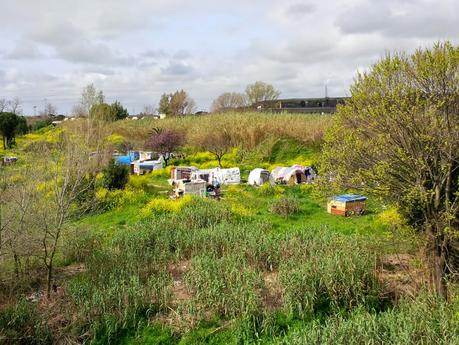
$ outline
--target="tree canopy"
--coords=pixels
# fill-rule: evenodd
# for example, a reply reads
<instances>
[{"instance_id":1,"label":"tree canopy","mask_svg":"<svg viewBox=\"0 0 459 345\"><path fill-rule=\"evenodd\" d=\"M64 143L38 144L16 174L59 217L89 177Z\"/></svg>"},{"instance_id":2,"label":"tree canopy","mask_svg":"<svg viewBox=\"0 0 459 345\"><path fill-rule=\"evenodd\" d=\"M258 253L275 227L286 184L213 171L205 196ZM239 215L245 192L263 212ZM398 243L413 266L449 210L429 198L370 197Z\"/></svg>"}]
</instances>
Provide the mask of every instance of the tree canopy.
<instances>
[{"instance_id":1,"label":"tree canopy","mask_svg":"<svg viewBox=\"0 0 459 345\"><path fill-rule=\"evenodd\" d=\"M2 112L0 115L0 133L2 134L3 142L3 149L11 148L14 143L15 136L17 131L18 124L20 124L19 116L11 112Z\"/></svg>"},{"instance_id":2,"label":"tree canopy","mask_svg":"<svg viewBox=\"0 0 459 345\"><path fill-rule=\"evenodd\" d=\"M449 43L439 43L430 49L420 49L410 56L402 53L387 56L373 66L368 73L359 74L351 90L351 97L344 106L339 107L333 127L328 133L324 150L324 168L340 187L368 190L379 194L397 204L407 220L416 227L428 233L432 274L437 292L446 297L446 277L454 267L452 262L453 240L458 234L459 224L459 48Z\"/></svg>"},{"instance_id":3,"label":"tree canopy","mask_svg":"<svg viewBox=\"0 0 459 345\"><path fill-rule=\"evenodd\" d=\"M102 90L97 90L95 86L91 83L84 88L82 92L80 104L74 111L77 115L88 115L91 111L94 106L101 104L105 102L105 97Z\"/></svg>"},{"instance_id":4,"label":"tree canopy","mask_svg":"<svg viewBox=\"0 0 459 345\"><path fill-rule=\"evenodd\" d=\"M280 93L279 91L275 89L272 85L265 83L261 81L258 81L253 84L248 85L246 88L246 93L248 102L253 105L258 102L271 100L275 100L279 97Z\"/></svg>"},{"instance_id":5,"label":"tree canopy","mask_svg":"<svg viewBox=\"0 0 459 345\"><path fill-rule=\"evenodd\" d=\"M177 150L183 145L184 141L184 136L179 132L175 130L171 129L158 129L160 128L154 130L154 131L151 135L146 141L144 146L148 149L150 149L162 155L166 167L171 156L171 154Z\"/></svg>"},{"instance_id":6,"label":"tree canopy","mask_svg":"<svg viewBox=\"0 0 459 345\"><path fill-rule=\"evenodd\" d=\"M200 140L198 144L201 149L208 151L214 155L218 162L220 168L222 168L222 160L225 155L228 154L233 146L234 142L230 134L226 129L221 129L223 130L210 131L204 136Z\"/></svg>"},{"instance_id":7,"label":"tree canopy","mask_svg":"<svg viewBox=\"0 0 459 345\"><path fill-rule=\"evenodd\" d=\"M243 107L247 105L247 99L246 95L240 93L232 92L225 92L213 101L211 108L211 112L220 112L238 108Z\"/></svg>"},{"instance_id":8,"label":"tree canopy","mask_svg":"<svg viewBox=\"0 0 459 345\"><path fill-rule=\"evenodd\" d=\"M195 103L193 99L191 99L187 92L183 90L177 90L176 92L169 94L163 94L160 99L159 106L159 113L173 116L177 116L190 114L194 112L195 108Z\"/></svg>"},{"instance_id":9,"label":"tree canopy","mask_svg":"<svg viewBox=\"0 0 459 345\"><path fill-rule=\"evenodd\" d=\"M128 110L124 108L119 101L116 101L110 105L106 103L102 103L94 105L91 109L90 113L90 117L96 119L107 121L115 121L123 119L129 116Z\"/></svg>"}]
</instances>

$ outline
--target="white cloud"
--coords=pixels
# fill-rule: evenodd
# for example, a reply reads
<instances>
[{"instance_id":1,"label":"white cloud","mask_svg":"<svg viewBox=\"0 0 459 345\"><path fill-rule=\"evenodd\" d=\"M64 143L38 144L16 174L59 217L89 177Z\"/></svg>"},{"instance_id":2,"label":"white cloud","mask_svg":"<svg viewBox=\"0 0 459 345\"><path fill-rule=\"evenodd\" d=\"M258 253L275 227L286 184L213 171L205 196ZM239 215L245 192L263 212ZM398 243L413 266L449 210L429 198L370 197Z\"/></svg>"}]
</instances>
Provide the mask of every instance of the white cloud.
<instances>
[{"instance_id":1,"label":"white cloud","mask_svg":"<svg viewBox=\"0 0 459 345\"><path fill-rule=\"evenodd\" d=\"M43 0L39 1L17 0L2 3L2 26L0 64L0 97L19 97L23 99L25 111L31 112L33 106L45 98L56 104L61 111L69 111L78 100L82 87L92 81L103 90L110 100L119 99L131 109L141 110L143 103L156 104L161 94L183 88L195 98L200 108L206 108L219 93L227 91L243 91L248 83L258 80L269 82L281 90L283 97L318 96L323 94L325 81L329 80L329 95L344 95L358 68L367 68L387 51L398 50L411 51L420 46L430 46L437 40L448 39L459 42L459 2L455 0L324 0L320 2L309 0L287 0L282 2L271 0L236 1L228 2L209 0L188 1L184 0L153 1L149 0L113 0L109 3L101 0Z\"/></svg>"}]
</instances>

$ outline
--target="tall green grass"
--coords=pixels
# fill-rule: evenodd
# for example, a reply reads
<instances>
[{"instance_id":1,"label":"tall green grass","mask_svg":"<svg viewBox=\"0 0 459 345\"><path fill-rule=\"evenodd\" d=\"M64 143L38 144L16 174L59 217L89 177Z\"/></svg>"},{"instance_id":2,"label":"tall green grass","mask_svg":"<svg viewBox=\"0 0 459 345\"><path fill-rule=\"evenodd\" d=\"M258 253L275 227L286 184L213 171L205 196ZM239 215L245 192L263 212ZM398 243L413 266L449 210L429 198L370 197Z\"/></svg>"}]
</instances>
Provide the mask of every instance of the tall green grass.
<instances>
[{"instance_id":1,"label":"tall green grass","mask_svg":"<svg viewBox=\"0 0 459 345\"><path fill-rule=\"evenodd\" d=\"M273 343L278 344L331 344L335 345L374 344L395 344L399 345L410 344L459 344L459 326L457 316L457 305L438 300L427 295L421 295L417 300L406 300L398 307L380 313L376 313L360 308L356 309L348 316L342 316L338 315L330 317L323 322L319 320L315 320L292 332L286 337L278 339Z\"/></svg>"},{"instance_id":2,"label":"tall green grass","mask_svg":"<svg viewBox=\"0 0 459 345\"><path fill-rule=\"evenodd\" d=\"M0 310L0 344L10 345L11 344L23 344L38 345L53 344L53 339L52 335L45 321L39 313L35 304L29 302L24 299L20 299L15 305L3 306Z\"/></svg>"}]
</instances>

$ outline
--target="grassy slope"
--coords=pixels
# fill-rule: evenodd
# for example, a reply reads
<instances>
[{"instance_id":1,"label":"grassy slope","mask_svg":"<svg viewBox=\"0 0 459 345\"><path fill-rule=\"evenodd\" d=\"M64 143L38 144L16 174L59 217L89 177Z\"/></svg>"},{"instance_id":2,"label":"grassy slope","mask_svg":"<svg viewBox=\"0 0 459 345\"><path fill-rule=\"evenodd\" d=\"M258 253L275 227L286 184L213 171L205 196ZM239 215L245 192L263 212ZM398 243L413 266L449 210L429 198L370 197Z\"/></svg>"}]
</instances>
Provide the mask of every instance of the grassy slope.
<instances>
[{"instance_id":1,"label":"grassy slope","mask_svg":"<svg viewBox=\"0 0 459 345\"><path fill-rule=\"evenodd\" d=\"M384 226L378 226L375 221L382 209L381 204L373 199L369 203L369 213L364 217L343 218L330 215L326 212L326 199L315 194L312 186L279 186L271 191L266 188L259 188L242 184L236 186L224 187L222 202L229 203L237 210L256 221L263 221L271 223L279 232L303 228L319 228L326 227L333 231L345 233L377 233L381 234L388 228ZM147 198L138 201L101 214L93 215L85 218L79 222L105 234L122 229L126 225L131 225L140 220L141 216L139 210L152 198L165 198L172 189L166 182L168 177L166 172L157 174L142 176L131 176L131 184L135 185L142 180L142 187L146 184L156 186L147 193ZM224 159L224 166L239 166L241 170L242 180L246 180L251 169L257 166L269 168L280 165L305 164L313 164L318 161L320 152L318 146L308 146L297 140L288 139L275 141L268 155L260 157L256 152L252 153L252 157L246 157L241 161L236 149ZM289 196L299 199L301 209L300 213L286 218L270 213L271 205L275 199ZM172 162L177 165L192 165L203 168L216 167L217 162L210 153L199 152L187 156L185 160ZM258 158L258 164L253 163L254 158Z\"/></svg>"},{"instance_id":2,"label":"grassy slope","mask_svg":"<svg viewBox=\"0 0 459 345\"><path fill-rule=\"evenodd\" d=\"M254 187L242 184L225 188L222 203L228 204L246 218L255 222L268 222L273 230L277 232L302 231L312 229L325 228L330 231L348 234L356 233L384 238L389 232L391 225L384 217L384 206L376 200L370 198L368 214L362 217L346 218L332 216L326 213L326 200L317 194L314 188L307 186L283 186L272 189ZM250 170L256 167L272 168L279 165L290 165L295 164L316 165L320 156L320 147L314 139L314 132L320 131L327 127L328 119L311 120L303 115L290 117L290 123L279 124L280 116L276 115L263 123L258 127L247 130L244 134L250 139L225 157L223 163L225 167L237 166L241 168L242 178L246 179ZM142 194L119 207L105 212L85 217L77 222L81 226L103 235L110 243L109 239L129 226L134 225L142 218L140 211L152 198L167 198L167 193L171 188L166 181L168 176L167 171L140 177L132 176L129 188L136 193ZM158 326L146 327L137 338L128 337L122 341L127 344L145 343L156 344L176 343L191 344L203 342L216 344L231 343L232 331L218 328L222 325L216 322L201 325L181 339L168 330ZM133 121L128 124L115 124L115 131L134 141L137 133L141 139L153 125L188 127L188 135L190 139L199 134L215 122L209 117L198 121L197 125L193 119L171 119L164 122L153 121L147 124ZM272 214L270 208L274 200L288 196L298 198L301 211L295 215L285 218ZM190 144L187 150L188 154L184 160L171 163L178 165L193 165L203 168L216 167L217 163L210 153L196 152ZM278 321L284 323L295 329L295 325L292 320ZM219 118L222 122L234 122L226 115ZM239 131L244 125L245 119L237 128ZM25 143L36 138L23 138Z\"/></svg>"}]
</instances>

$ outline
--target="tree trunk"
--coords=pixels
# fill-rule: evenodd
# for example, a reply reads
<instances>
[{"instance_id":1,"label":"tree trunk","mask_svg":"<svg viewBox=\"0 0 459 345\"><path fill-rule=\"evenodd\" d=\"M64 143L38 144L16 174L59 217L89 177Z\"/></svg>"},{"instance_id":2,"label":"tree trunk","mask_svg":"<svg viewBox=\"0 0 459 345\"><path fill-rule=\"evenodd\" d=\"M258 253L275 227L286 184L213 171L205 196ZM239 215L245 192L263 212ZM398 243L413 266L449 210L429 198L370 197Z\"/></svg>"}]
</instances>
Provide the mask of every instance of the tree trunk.
<instances>
[{"instance_id":1,"label":"tree trunk","mask_svg":"<svg viewBox=\"0 0 459 345\"><path fill-rule=\"evenodd\" d=\"M439 296L446 300L447 298L447 286L445 278L446 270L446 252L445 239L443 234L441 234L439 227L441 225L430 225L430 233L431 245L429 251L431 252L427 254L429 254L431 258L431 277L433 285L438 296Z\"/></svg>"},{"instance_id":2,"label":"tree trunk","mask_svg":"<svg viewBox=\"0 0 459 345\"><path fill-rule=\"evenodd\" d=\"M15 252L13 255L14 259L14 269L16 278L19 279L20 277L20 261L18 256Z\"/></svg>"},{"instance_id":3,"label":"tree trunk","mask_svg":"<svg viewBox=\"0 0 459 345\"><path fill-rule=\"evenodd\" d=\"M52 282L52 273L53 267L51 262L50 265L47 265L47 296L48 300L50 298Z\"/></svg>"},{"instance_id":4,"label":"tree trunk","mask_svg":"<svg viewBox=\"0 0 459 345\"><path fill-rule=\"evenodd\" d=\"M219 167L222 168L222 162L221 164L222 157L221 156L217 156Z\"/></svg>"}]
</instances>

